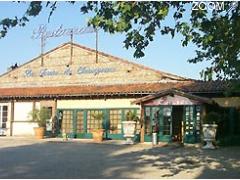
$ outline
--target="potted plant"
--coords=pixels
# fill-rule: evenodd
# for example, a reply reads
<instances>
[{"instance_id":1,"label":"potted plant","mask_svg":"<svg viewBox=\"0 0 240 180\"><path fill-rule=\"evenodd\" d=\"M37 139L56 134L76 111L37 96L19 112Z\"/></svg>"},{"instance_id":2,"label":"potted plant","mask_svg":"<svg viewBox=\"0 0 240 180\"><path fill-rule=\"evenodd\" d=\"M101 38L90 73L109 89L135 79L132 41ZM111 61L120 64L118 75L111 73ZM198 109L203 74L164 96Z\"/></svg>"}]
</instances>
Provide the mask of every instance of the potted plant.
<instances>
[{"instance_id":1,"label":"potted plant","mask_svg":"<svg viewBox=\"0 0 240 180\"><path fill-rule=\"evenodd\" d=\"M152 128L152 143L153 145L157 145L158 143L158 138L159 128L158 121L156 120L154 120L154 124Z\"/></svg>"},{"instance_id":2,"label":"potted plant","mask_svg":"<svg viewBox=\"0 0 240 180\"><path fill-rule=\"evenodd\" d=\"M133 139L135 136L136 127L136 123L139 119L136 114L136 113L131 112L133 111L128 111L126 115L126 121L124 121L122 122L123 126L123 130L124 136L126 139L126 144L134 144Z\"/></svg>"},{"instance_id":3,"label":"potted plant","mask_svg":"<svg viewBox=\"0 0 240 180\"><path fill-rule=\"evenodd\" d=\"M204 149L215 149L215 145L214 147L213 142L215 142L216 134L218 125L215 123L218 123L219 122L221 117L220 116L217 112L212 112L214 111L210 112L203 118L203 126L202 124L203 132L203 139L206 143L205 147L204 145L203 148Z\"/></svg>"},{"instance_id":4,"label":"potted plant","mask_svg":"<svg viewBox=\"0 0 240 180\"><path fill-rule=\"evenodd\" d=\"M158 120L159 118L159 111L157 111L154 113L154 117L152 131L152 143L153 145L157 145L158 144L158 140L159 126Z\"/></svg>"},{"instance_id":5,"label":"potted plant","mask_svg":"<svg viewBox=\"0 0 240 180\"><path fill-rule=\"evenodd\" d=\"M32 121L37 123L38 125L38 127L34 127L35 138L36 137L38 139L42 139L44 138L44 134L46 125L46 122L50 117L49 109L45 108L47 107L43 107L39 109L34 109L34 110L30 112L30 116L32 117Z\"/></svg>"},{"instance_id":6,"label":"potted plant","mask_svg":"<svg viewBox=\"0 0 240 180\"><path fill-rule=\"evenodd\" d=\"M99 128L92 130L93 140L96 142L102 142L103 140L104 129L102 127L102 122L104 117L103 113L95 113L91 115L93 118L99 122Z\"/></svg>"}]
</instances>

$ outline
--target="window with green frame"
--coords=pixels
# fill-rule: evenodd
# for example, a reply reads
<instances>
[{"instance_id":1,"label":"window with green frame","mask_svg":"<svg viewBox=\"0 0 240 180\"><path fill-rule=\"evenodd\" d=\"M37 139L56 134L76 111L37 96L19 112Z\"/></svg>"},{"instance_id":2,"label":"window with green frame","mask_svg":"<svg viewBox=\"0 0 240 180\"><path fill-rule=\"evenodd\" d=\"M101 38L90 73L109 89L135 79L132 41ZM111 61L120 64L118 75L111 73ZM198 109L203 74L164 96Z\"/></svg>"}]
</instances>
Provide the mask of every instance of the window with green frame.
<instances>
[{"instance_id":1,"label":"window with green frame","mask_svg":"<svg viewBox=\"0 0 240 180\"><path fill-rule=\"evenodd\" d=\"M73 131L73 111L71 110L63 110L62 119L62 123L61 128L62 126L62 132L67 133L72 133Z\"/></svg>"},{"instance_id":2,"label":"window with green frame","mask_svg":"<svg viewBox=\"0 0 240 180\"><path fill-rule=\"evenodd\" d=\"M126 114L130 111L136 113L139 118L140 118L140 109L134 108L119 108L117 109L59 109L58 112L58 119L60 124L59 129L61 129L62 134L63 133L70 133L85 134L83 133L91 134L93 130L97 129L106 128L107 132L110 134L116 135L118 134L122 134L122 121L126 120ZM103 114L103 118L100 120L95 117L99 114ZM138 121L137 126L137 133L141 132L140 131L140 124Z\"/></svg>"},{"instance_id":3,"label":"window with green frame","mask_svg":"<svg viewBox=\"0 0 240 180\"><path fill-rule=\"evenodd\" d=\"M145 107L145 134L147 135L151 135L151 128L152 130L151 125L151 117L150 119L151 115L151 108L149 107Z\"/></svg>"},{"instance_id":4,"label":"window with green frame","mask_svg":"<svg viewBox=\"0 0 240 180\"><path fill-rule=\"evenodd\" d=\"M110 129L110 134L120 134L122 130L121 131L122 127L122 123L121 121L122 115L122 111L118 109L110 109L109 112Z\"/></svg>"},{"instance_id":5,"label":"window with green frame","mask_svg":"<svg viewBox=\"0 0 240 180\"><path fill-rule=\"evenodd\" d=\"M93 116L104 113L100 110L88 110L87 113L87 133L91 133L93 131L91 130L98 129L102 129L103 127L103 118L100 120L97 119Z\"/></svg>"},{"instance_id":6,"label":"window with green frame","mask_svg":"<svg viewBox=\"0 0 240 180\"><path fill-rule=\"evenodd\" d=\"M76 132L79 133L84 133L84 112L82 111L77 111L77 117L76 128Z\"/></svg>"},{"instance_id":7,"label":"window with green frame","mask_svg":"<svg viewBox=\"0 0 240 180\"><path fill-rule=\"evenodd\" d=\"M141 129L140 119L141 117L141 113L140 109L136 109L136 114L139 119L139 121L137 121L136 128L136 133L139 134Z\"/></svg>"},{"instance_id":8,"label":"window with green frame","mask_svg":"<svg viewBox=\"0 0 240 180\"><path fill-rule=\"evenodd\" d=\"M123 115L124 117L123 119L125 122L126 118L128 112L136 113L136 115L140 120L140 109L134 109L130 108L132 109L124 109L123 111ZM136 128L136 133L139 134L140 133L141 125L139 121L137 121Z\"/></svg>"},{"instance_id":9,"label":"window with green frame","mask_svg":"<svg viewBox=\"0 0 240 180\"><path fill-rule=\"evenodd\" d=\"M171 107L163 107L163 135L171 135Z\"/></svg>"}]
</instances>

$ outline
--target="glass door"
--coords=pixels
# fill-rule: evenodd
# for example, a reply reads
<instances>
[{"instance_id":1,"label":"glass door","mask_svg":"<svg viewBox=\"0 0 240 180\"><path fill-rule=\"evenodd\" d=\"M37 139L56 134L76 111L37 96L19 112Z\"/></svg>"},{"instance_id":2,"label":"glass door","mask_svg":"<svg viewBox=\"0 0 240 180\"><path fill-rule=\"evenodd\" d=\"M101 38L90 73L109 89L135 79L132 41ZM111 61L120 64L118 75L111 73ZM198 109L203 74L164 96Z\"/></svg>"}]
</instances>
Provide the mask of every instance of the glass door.
<instances>
[{"instance_id":1,"label":"glass door","mask_svg":"<svg viewBox=\"0 0 240 180\"><path fill-rule=\"evenodd\" d=\"M73 110L60 110L58 113L58 119L60 127L58 128L61 130L61 134L66 134L70 137L72 137L74 135L74 131L73 116Z\"/></svg>"},{"instance_id":2,"label":"glass door","mask_svg":"<svg viewBox=\"0 0 240 180\"><path fill-rule=\"evenodd\" d=\"M110 109L109 112L108 125L107 134L107 138L112 139L122 139L123 135L122 137L122 110L120 109Z\"/></svg>"},{"instance_id":3,"label":"glass door","mask_svg":"<svg viewBox=\"0 0 240 180\"><path fill-rule=\"evenodd\" d=\"M151 110L152 112L152 107L144 107L144 141L147 142L151 142L152 140L152 123L153 125L151 115L152 114Z\"/></svg>"},{"instance_id":4,"label":"glass door","mask_svg":"<svg viewBox=\"0 0 240 180\"><path fill-rule=\"evenodd\" d=\"M159 124L160 124L159 127L160 127L159 130L159 140L165 142L170 142L172 139L172 106L161 106L161 110L159 115L159 121L160 119Z\"/></svg>"},{"instance_id":5,"label":"glass door","mask_svg":"<svg viewBox=\"0 0 240 180\"><path fill-rule=\"evenodd\" d=\"M4 128L2 129L6 128L6 124L8 116L8 106L7 106L3 105L5 106L0 106L0 128Z\"/></svg>"},{"instance_id":6,"label":"glass door","mask_svg":"<svg viewBox=\"0 0 240 180\"><path fill-rule=\"evenodd\" d=\"M87 116L86 114L87 118L86 117L87 124L87 133L86 131L88 137L92 138L92 131L96 129L105 129L105 120L106 116L104 112L104 110L94 109L90 109L92 110L87 110ZM103 116L102 117L102 118L99 117Z\"/></svg>"},{"instance_id":7,"label":"glass door","mask_svg":"<svg viewBox=\"0 0 240 180\"><path fill-rule=\"evenodd\" d=\"M0 135L6 135L7 122L8 116L8 106L4 105L2 106L0 106Z\"/></svg>"},{"instance_id":8,"label":"glass door","mask_svg":"<svg viewBox=\"0 0 240 180\"><path fill-rule=\"evenodd\" d=\"M170 106L148 106L150 107L145 107L144 116L145 128L144 141L147 142L151 142L152 140L152 133L157 130L158 132L158 140L160 141L167 142L171 141L172 133L172 107ZM158 127L157 128L157 129L154 128Z\"/></svg>"},{"instance_id":9,"label":"glass door","mask_svg":"<svg viewBox=\"0 0 240 180\"><path fill-rule=\"evenodd\" d=\"M120 109L109 109L105 111L107 112L106 115L107 115L106 118L106 137L110 139L121 139L125 138L123 136L122 121L125 121L128 112L131 112L135 114L139 117L140 117L140 111L139 109L131 108L124 108ZM140 130L139 124L137 122L136 127L136 135L139 136ZM140 137L136 138L139 139L139 138Z\"/></svg>"},{"instance_id":10,"label":"glass door","mask_svg":"<svg viewBox=\"0 0 240 180\"><path fill-rule=\"evenodd\" d=\"M85 119L86 115L86 111L82 110L76 110L76 115L75 115L76 120L75 125L76 123L75 127L75 131L77 139L78 138L87 138L87 133L86 135L87 130L86 117Z\"/></svg>"}]
</instances>

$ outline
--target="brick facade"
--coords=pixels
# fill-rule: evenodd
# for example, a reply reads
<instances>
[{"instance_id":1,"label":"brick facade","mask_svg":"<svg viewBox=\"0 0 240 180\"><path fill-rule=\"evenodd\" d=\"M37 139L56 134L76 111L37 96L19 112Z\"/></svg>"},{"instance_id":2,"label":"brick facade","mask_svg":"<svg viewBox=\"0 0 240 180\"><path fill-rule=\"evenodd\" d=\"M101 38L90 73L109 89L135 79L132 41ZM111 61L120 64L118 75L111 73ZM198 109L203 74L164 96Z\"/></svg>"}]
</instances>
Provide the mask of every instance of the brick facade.
<instances>
[{"instance_id":1,"label":"brick facade","mask_svg":"<svg viewBox=\"0 0 240 180\"><path fill-rule=\"evenodd\" d=\"M99 52L98 57L98 63L96 63L96 54L94 50L75 44L71 45L71 43L66 43L48 52L43 55L43 66L41 66L41 58L40 56L22 65L17 68L2 75L0 79L1 88L26 87L44 87L61 86L84 85L104 85L123 84L146 83L150 83L163 82L161 83L171 82L184 81L184 78L167 73L165 73L148 68L144 66L129 62L128 61ZM71 48L73 56L71 57Z\"/></svg>"}]
</instances>

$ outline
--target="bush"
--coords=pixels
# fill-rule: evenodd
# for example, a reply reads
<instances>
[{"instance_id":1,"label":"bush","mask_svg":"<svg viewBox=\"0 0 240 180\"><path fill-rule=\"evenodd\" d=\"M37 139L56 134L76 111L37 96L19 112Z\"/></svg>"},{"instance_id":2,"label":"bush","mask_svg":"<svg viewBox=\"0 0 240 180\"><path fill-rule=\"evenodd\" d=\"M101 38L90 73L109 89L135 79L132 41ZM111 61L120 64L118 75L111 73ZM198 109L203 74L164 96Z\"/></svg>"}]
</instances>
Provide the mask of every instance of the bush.
<instances>
[{"instance_id":1,"label":"bush","mask_svg":"<svg viewBox=\"0 0 240 180\"><path fill-rule=\"evenodd\" d=\"M139 118L136 113L137 112L128 111L126 115L126 121L138 121L139 119Z\"/></svg>"},{"instance_id":2,"label":"bush","mask_svg":"<svg viewBox=\"0 0 240 180\"><path fill-rule=\"evenodd\" d=\"M220 138L219 139L217 142L218 145L221 146L240 146L240 135L233 135L231 136L227 136Z\"/></svg>"},{"instance_id":3,"label":"bush","mask_svg":"<svg viewBox=\"0 0 240 180\"><path fill-rule=\"evenodd\" d=\"M219 113L212 111L208 113L207 114L203 119L203 123L206 124L216 124L214 123L218 124L221 120L221 117Z\"/></svg>"},{"instance_id":4,"label":"bush","mask_svg":"<svg viewBox=\"0 0 240 180\"><path fill-rule=\"evenodd\" d=\"M34 109L33 111L29 112L29 114L33 122L37 122L39 127L45 127L46 125L46 120L51 118L50 115L50 110L48 108L44 107L43 106L40 110L38 109Z\"/></svg>"}]
</instances>

